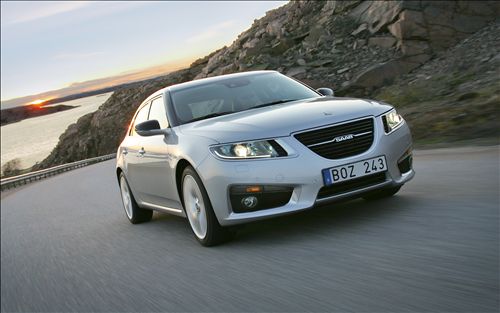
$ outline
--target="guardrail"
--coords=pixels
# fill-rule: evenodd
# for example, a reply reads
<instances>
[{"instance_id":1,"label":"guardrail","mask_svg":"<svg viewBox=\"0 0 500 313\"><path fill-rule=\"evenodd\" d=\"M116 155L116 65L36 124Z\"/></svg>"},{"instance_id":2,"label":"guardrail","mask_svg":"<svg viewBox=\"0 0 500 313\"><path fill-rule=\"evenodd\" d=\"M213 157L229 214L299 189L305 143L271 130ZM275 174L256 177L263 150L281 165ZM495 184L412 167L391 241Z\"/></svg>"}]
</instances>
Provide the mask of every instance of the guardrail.
<instances>
[{"instance_id":1,"label":"guardrail","mask_svg":"<svg viewBox=\"0 0 500 313\"><path fill-rule=\"evenodd\" d=\"M111 154L65 164L42 170L28 173L17 176L7 178L0 180L1 190L2 191L10 189L36 181L68 171L87 166L96 163L112 159L116 157L116 154Z\"/></svg>"}]
</instances>

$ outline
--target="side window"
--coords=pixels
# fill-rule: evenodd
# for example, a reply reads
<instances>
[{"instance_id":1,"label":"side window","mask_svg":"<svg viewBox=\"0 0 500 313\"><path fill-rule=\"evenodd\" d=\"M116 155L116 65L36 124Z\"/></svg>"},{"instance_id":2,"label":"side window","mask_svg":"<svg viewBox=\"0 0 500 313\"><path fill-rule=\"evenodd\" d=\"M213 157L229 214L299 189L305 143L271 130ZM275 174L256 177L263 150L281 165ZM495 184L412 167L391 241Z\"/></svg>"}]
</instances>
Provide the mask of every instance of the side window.
<instances>
[{"instance_id":1,"label":"side window","mask_svg":"<svg viewBox=\"0 0 500 313\"><path fill-rule=\"evenodd\" d=\"M162 97L153 100L151 104L151 108L148 120L157 120L159 123L161 128L167 128L169 124L167 118L164 102Z\"/></svg>"},{"instance_id":2,"label":"side window","mask_svg":"<svg viewBox=\"0 0 500 313\"><path fill-rule=\"evenodd\" d=\"M150 107L150 104L147 104L140 109L136 115L134 122L131 129L130 135L135 135L135 126L140 123L148 120L148 116Z\"/></svg>"}]
</instances>

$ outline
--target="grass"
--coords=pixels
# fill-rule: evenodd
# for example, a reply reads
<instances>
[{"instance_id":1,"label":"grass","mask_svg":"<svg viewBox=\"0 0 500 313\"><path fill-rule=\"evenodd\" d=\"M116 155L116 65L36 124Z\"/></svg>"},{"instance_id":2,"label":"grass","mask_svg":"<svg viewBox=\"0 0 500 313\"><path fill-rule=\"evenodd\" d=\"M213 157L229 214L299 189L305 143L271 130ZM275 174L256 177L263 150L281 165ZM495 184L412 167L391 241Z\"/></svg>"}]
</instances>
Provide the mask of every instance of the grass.
<instances>
[{"instance_id":1,"label":"grass","mask_svg":"<svg viewBox=\"0 0 500 313\"><path fill-rule=\"evenodd\" d=\"M459 142L481 138L489 138L491 142L498 143L499 133L498 123L500 114L500 87L495 80L481 84L476 81L476 73L468 72L453 73L437 75L432 77L423 77L409 84L395 84L381 89L374 98L394 105L403 116L410 126L416 145L426 145L444 143Z\"/></svg>"}]
</instances>

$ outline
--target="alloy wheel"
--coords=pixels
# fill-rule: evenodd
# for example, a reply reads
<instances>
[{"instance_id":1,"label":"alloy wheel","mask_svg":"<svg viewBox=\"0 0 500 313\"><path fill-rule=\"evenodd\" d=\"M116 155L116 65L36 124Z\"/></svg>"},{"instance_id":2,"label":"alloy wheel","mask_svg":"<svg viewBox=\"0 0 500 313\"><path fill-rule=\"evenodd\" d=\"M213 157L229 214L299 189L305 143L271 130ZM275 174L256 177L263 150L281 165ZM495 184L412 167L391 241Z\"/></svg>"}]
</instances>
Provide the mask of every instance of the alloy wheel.
<instances>
[{"instance_id":1,"label":"alloy wheel","mask_svg":"<svg viewBox=\"0 0 500 313\"><path fill-rule=\"evenodd\" d=\"M203 198L202 193L197 183L194 178L190 175L185 175L183 182L183 195L185 210L189 221L195 235L200 239L206 238L207 230L207 224L208 226L205 204Z\"/></svg>"},{"instance_id":2,"label":"alloy wheel","mask_svg":"<svg viewBox=\"0 0 500 313\"><path fill-rule=\"evenodd\" d=\"M124 176L123 175L120 179L120 186L122 199L125 210L127 215L129 219L132 219L133 213L132 201L130 191L128 185Z\"/></svg>"}]
</instances>

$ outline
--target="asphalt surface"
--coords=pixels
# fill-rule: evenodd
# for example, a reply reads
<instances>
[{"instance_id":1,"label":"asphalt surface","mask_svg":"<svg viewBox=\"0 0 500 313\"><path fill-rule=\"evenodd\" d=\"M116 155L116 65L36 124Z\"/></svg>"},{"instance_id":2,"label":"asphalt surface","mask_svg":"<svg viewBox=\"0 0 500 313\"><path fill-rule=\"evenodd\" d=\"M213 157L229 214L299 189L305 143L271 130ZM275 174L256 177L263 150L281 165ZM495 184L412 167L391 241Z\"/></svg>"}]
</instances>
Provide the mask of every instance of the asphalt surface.
<instances>
[{"instance_id":1,"label":"asphalt surface","mask_svg":"<svg viewBox=\"0 0 500 313\"><path fill-rule=\"evenodd\" d=\"M395 197L375 202L359 200L317 208L298 214L246 225L232 242L215 248L202 248L192 236L187 221L181 218L157 213L149 224L133 225L126 220L114 175L114 160L76 170L3 194L1 202L1 311L344 311L371 312L499 312L499 147L468 148L417 151L415 158L416 177Z\"/></svg>"}]
</instances>

